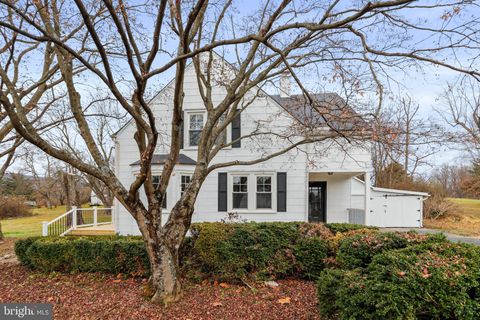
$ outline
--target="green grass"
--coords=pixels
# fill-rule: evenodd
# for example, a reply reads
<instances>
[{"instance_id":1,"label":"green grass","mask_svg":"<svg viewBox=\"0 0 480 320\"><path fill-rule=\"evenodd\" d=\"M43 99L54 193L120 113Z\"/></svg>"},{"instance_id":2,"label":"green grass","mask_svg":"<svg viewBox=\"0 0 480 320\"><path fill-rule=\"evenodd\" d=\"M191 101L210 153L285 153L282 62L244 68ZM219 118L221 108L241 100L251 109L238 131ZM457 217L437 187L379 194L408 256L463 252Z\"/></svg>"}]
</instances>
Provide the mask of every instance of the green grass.
<instances>
[{"instance_id":1,"label":"green grass","mask_svg":"<svg viewBox=\"0 0 480 320\"><path fill-rule=\"evenodd\" d=\"M480 200L474 199L451 198L450 198L449 200L461 206L463 211L465 215L470 215L468 216L476 217L480 219Z\"/></svg>"},{"instance_id":2,"label":"green grass","mask_svg":"<svg viewBox=\"0 0 480 320\"><path fill-rule=\"evenodd\" d=\"M428 228L440 229L449 232L461 235L474 236L480 236L480 200L474 199L453 198L449 198L450 201L458 205L458 209L445 217L434 220L426 219L424 221L424 226Z\"/></svg>"},{"instance_id":3,"label":"green grass","mask_svg":"<svg viewBox=\"0 0 480 320\"><path fill-rule=\"evenodd\" d=\"M33 215L29 217L16 218L10 219L1 220L1 224L3 233L5 237L18 237L41 236L42 228L42 222L52 220L67 211L66 210L65 206L59 206L53 209L43 208L36 208L32 209Z\"/></svg>"}]
</instances>

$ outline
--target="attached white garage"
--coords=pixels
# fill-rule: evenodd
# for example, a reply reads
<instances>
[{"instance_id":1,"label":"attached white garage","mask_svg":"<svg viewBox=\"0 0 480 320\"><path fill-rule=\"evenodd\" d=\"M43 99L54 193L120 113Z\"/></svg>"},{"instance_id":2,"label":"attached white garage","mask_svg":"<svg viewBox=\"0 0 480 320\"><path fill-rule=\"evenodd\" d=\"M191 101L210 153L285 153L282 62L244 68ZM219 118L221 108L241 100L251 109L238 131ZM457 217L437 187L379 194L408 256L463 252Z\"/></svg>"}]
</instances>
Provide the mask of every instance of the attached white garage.
<instances>
[{"instance_id":1,"label":"attached white garage","mask_svg":"<svg viewBox=\"0 0 480 320\"><path fill-rule=\"evenodd\" d=\"M423 201L428 197L427 193L409 191L401 190L372 187L370 206L369 224L381 227L423 227Z\"/></svg>"},{"instance_id":2,"label":"attached white garage","mask_svg":"<svg viewBox=\"0 0 480 320\"><path fill-rule=\"evenodd\" d=\"M383 227L391 227L418 228L423 226L423 201L428 198L428 194L421 192L402 190L372 187L370 197L369 206L366 219L368 225ZM356 178L352 178L352 207L364 209L360 201L364 195L364 182ZM359 201L356 201L357 197Z\"/></svg>"}]
</instances>

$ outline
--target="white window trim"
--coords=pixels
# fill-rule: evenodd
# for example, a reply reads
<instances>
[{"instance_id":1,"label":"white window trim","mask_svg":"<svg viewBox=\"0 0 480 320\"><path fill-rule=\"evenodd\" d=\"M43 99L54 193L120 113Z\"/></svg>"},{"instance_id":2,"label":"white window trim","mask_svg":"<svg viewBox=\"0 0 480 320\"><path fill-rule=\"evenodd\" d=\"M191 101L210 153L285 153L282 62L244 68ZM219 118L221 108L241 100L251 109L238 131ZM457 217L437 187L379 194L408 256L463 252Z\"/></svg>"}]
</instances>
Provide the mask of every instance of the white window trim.
<instances>
[{"instance_id":1,"label":"white window trim","mask_svg":"<svg viewBox=\"0 0 480 320\"><path fill-rule=\"evenodd\" d=\"M186 122L184 126L184 144L188 150L189 149L194 150L198 149L198 146L191 146L190 143L190 119L192 115L202 115L203 117L203 123L202 130L205 125L206 121L206 113L205 111L197 110L193 110L191 111L187 111L186 114Z\"/></svg>"},{"instance_id":2,"label":"white window trim","mask_svg":"<svg viewBox=\"0 0 480 320\"><path fill-rule=\"evenodd\" d=\"M185 112L184 127L183 125L184 133L183 135L184 139L184 149L187 150L197 150L199 146L190 146L190 138L189 134L190 128L190 115L198 114L202 114L203 116L203 126L205 126L207 118L207 112L201 109L193 109L191 110L186 110ZM231 123L227 125L226 130L226 142L227 144L231 142ZM224 148L222 149L230 149L233 147L229 146Z\"/></svg>"},{"instance_id":3,"label":"white window trim","mask_svg":"<svg viewBox=\"0 0 480 320\"><path fill-rule=\"evenodd\" d=\"M191 180L193 173L194 172L190 172L182 171L175 174L178 174L178 183L177 187L178 189L178 193L177 191L178 199L176 200L180 199L181 193L182 192L181 187L182 181L181 177L184 176L189 176Z\"/></svg>"},{"instance_id":4,"label":"white window trim","mask_svg":"<svg viewBox=\"0 0 480 320\"><path fill-rule=\"evenodd\" d=\"M171 204L171 202L169 198L171 195L171 187L170 183L167 187L166 194L167 192L167 199L166 208L163 208L162 206L162 215L165 214L170 214ZM152 174L152 180L153 178L153 176L160 176L161 178L162 172L163 171L160 171L152 170L151 176ZM143 198L144 196L146 201L146 196L143 192ZM139 174L139 172L138 171L135 175L135 176ZM144 192L144 190L141 191Z\"/></svg>"},{"instance_id":5,"label":"white window trim","mask_svg":"<svg viewBox=\"0 0 480 320\"><path fill-rule=\"evenodd\" d=\"M277 206L276 201L277 197L276 178L276 172L258 172L229 172L227 180L228 183L227 188L227 195L228 211L248 214L250 213L254 214L269 213L277 213ZM256 180L257 176L272 176L272 208L257 209L256 198ZM233 208L233 176L248 176L248 209L239 209Z\"/></svg>"},{"instance_id":6,"label":"white window trim","mask_svg":"<svg viewBox=\"0 0 480 320\"><path fill-rule=\"evenodd\" d=\"M276 175L272 173L257 173L255 174L254 175L254 190L255 210L260 211L269 211L276 212ZM257 177L271 177L271 208L257 208Z\"/></svg>"}]
</instances>

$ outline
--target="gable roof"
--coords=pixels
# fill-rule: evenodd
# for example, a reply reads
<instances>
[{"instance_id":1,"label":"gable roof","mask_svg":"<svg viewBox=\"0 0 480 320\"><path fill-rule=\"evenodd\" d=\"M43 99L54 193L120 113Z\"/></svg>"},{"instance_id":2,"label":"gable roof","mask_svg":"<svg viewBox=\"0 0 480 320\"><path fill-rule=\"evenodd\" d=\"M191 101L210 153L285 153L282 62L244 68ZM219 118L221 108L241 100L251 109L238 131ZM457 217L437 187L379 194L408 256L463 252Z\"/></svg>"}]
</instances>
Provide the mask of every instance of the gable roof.
<instances>
[{"instance_id":1,"label":"gable roof","mask_svg":"<svg viewBox=\"0 0 480 320\"><path fill-rule=\"evenodd\" d=\"M185 155L180 153L176 164L192 165L196 165L196 161ZM169 155L167 154L154 154L152 159L151 164L164 164ZM139 160L129 165L132 166L140 165L140 160Z\"/></svg>"}]
</instances>

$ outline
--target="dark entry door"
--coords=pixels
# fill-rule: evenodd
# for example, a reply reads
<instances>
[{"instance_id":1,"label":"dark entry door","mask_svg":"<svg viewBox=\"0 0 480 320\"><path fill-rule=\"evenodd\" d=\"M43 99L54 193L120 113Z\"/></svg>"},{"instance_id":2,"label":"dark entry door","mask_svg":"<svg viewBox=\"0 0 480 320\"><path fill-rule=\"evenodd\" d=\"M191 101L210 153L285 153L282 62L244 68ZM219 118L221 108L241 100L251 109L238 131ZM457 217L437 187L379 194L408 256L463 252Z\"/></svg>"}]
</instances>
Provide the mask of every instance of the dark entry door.
<instances>
[{"instance_id":1,"label":"dark entry door","mask_svg":"<svg viewBox=\"0 0 480 320\"><path fill-rule=\"evenodd\" d=\"M326 186L327 186L326 182L309 182L309 222L326 222Z\"/></svg>"}]
</instances>

